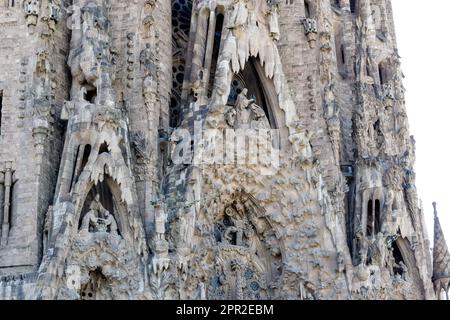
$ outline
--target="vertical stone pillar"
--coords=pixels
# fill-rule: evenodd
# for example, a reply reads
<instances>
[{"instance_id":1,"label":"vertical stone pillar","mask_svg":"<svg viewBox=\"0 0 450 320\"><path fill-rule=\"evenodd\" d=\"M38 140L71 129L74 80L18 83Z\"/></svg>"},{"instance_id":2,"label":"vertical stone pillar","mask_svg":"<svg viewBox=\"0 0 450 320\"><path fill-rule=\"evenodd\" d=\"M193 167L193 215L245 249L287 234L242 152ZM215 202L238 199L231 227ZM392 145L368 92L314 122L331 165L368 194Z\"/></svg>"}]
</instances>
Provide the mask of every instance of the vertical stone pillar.
<instances>
[{"instance_id":1,"label":"vertical stone pillar","mask_svg":"<svg viewBox=\"0 0 450 320\"><path fill-rule=\"evenodd\" d=\"M198 13L197 25L193 50L192 63L190 75L190 84L189 86L198 99L198 91L198 87L201 83L204 78L204 73L201 79L199 76L201 71L205 72L204 66L206 50L207 33L205 32L208 28L209 12L205 12L206 10L205 8ZM188 94L191 94L191 90Z\"/></svg>"},{"instance_id":2,"label":"vertical stone pillar","mask_svg":"<svg viewBox=\"0 0 450 320\"><path fill-rule=\"evenodd\" d=\"M205 52L205 60L204 58L205 63L204 67L206 72L203 79L203 96L206 97L208 92L211 72L212 58L214 43L215 39L216 19L216 15L215 10L211 9L210 14L208 31L207 38L207 46Z\"/></svg>"},{"instance_id":3,"label":"vertical stone pillar","mask_svg":"<svg viewBox=\"0 0 450 320\"><path fill-rule=\"evenodd\" d=\"M4 202L4 186L5 176L4 172L0 172L0 225L4 224L3 223L4 210L3 206ZM2 231L0 228L0 238L1 240Z\"/></svg>"},{"instance_id":4,"label":"vertical stone pillar","mask_svg":"<svg viewBox=\"0 0 450 320\"><path fill-rule=\"evenodd\" d=\"M5 166L4 195L3 218L2 229L1 246L6 246L8 241L9 232L10 224L10 202L12 182L12 162L7 162Z\"/></svg>"}]
</instances>

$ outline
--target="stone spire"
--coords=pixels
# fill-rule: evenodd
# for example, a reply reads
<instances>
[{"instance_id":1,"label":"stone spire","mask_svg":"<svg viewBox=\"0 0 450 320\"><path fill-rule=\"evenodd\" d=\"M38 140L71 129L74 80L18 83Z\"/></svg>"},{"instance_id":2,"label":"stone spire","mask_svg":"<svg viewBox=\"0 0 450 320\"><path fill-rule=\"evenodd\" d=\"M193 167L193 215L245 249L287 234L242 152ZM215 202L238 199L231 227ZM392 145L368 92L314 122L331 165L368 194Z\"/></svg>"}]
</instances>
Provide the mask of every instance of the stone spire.
<instances>
[{"instance_id":1,"label":"stone spire","mask_svg":"<svg viewBox=\"0 0 450 320\"><path fill-rule=\"evenodd\" d=\"M444 236L438 216L437 207L436 201L433 204L435 217L434 232L434 238L433 261L433 280L435 287L436 295L440 298L441 289L445 289L448 298L448 292L450 280L450 256L448 248Z\"/></svg>"}]
</instances>

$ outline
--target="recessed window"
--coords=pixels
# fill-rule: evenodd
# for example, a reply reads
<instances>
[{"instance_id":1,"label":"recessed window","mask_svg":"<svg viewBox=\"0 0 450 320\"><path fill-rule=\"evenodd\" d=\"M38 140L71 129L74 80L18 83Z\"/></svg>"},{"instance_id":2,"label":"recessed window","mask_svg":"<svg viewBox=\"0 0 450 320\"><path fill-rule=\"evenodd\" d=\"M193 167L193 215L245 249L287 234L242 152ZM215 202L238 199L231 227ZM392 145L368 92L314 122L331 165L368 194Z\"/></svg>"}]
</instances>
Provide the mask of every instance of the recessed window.
<instances>
[{"instance_id":1,"label":"recessed window","mask_svg":"<svg viewBox=\"0 0 450 320\"><path fill-rule=\"evenodd\" d=\"M351 13L355 14L357 10L357 0L350 0L350 9Z\"/></svg>"},{"instance_id":2,"label":"recessed window","mask_svg":"<svg viewBox=\"0 0 450 320\"><path fill-rule=\"evenodd\" d=\"M310 6L309 1L307 1L305 0L304 3L305 14L306 18L311 18L311 10Z\"/></svg>"},{"instance_id":3,"label":"recessed window","mask_svg":"<svg viewBox=\"0 0 450 320\"><path fill-rule=\"evenodd\" d=\"M2 115L3 99L3 92L4 91L0 90L0 134L1 136L2 120Z\"/></svg>"}]
</instances>

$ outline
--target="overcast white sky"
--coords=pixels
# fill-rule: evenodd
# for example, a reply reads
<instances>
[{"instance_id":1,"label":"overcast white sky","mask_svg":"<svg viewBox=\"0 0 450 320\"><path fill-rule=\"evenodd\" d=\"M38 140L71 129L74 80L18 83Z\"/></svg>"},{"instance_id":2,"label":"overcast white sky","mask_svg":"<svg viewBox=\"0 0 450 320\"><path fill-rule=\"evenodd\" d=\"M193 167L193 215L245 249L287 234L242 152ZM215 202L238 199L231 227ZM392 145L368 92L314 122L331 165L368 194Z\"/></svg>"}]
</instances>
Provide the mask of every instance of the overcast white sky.
<instances>
[{"instance_id":1,"label":"overcast white sky","mask_svg":"<svg viewBox=\"0 0 450 320\"><path fill-rule=\"evenodd\" d=\"M450 83L448 79L450 74L449 37L449 24L450 0L392 0L399 52L402 59L402 68L406 77L404 82L407 92L407 107L412 135L416 136L417 144L417 158L416 171L419 196L423 201L429 233L432 241L434 220L432 202L437 201L440 220L444 231L447 242L450 246L450 149L449 135L450 129Z\"/></svg>"}]
</instances>

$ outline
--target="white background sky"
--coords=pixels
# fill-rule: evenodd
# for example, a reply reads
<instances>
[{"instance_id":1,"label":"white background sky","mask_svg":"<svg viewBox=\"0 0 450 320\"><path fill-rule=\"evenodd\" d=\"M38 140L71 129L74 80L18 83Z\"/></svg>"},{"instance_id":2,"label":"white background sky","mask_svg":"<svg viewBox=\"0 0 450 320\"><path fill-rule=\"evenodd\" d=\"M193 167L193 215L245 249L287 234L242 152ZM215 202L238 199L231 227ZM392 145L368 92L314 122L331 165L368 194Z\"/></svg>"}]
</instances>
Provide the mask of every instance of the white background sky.
<instances>
[{"instance_id":1,"label":"white background sky","mask_svg":"<svg viewBox=\"0 0 450 320\"><path fill-rule=\"evenodd\" d=\"M437 201L440 220L448 244L450 244L450 141L446 140L450 137L450 83L449 79L450 75L449 24L450 0L392 0L399 52L402 59L402 69L405 75L404 84L406 88L407 107L411 132L417 139L417 162L416 166L418 191L424 207L430 238L432 242L434 221L432 202Z\"/></svg>"}]
</instances>

